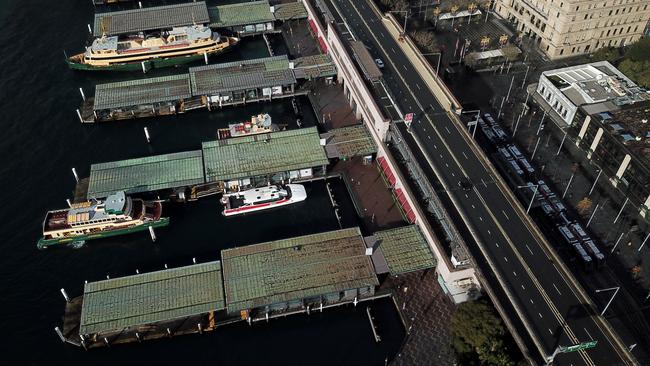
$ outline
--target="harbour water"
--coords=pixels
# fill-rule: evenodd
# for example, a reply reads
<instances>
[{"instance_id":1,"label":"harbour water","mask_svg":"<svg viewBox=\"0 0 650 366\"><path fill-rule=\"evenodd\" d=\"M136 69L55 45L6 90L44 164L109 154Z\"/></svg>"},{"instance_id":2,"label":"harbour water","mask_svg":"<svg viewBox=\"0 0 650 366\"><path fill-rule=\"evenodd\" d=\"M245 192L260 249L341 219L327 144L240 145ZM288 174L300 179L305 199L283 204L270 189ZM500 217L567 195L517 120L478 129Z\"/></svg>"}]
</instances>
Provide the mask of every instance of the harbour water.
<instances>
[{"instance_id":1,"label":"harbour water","mask_svg":"<svg viewBox=\"0 0 650 366\"><path fill-rule=\"evenodd\" d=\"M61 323L64 303L58 289L65 288L72 297L81 294L84 280L96 280L148 271L190 264L195 256L198 262L218 259L220 249L339 228L322 182L309 184L310 198L303 203L262 214L226 219L219 214L219 205L215 197L182 205L167 205L172 225L157 231L158 240L153 244L146 233L103 240L75 250L69 249L38 251L35 244L39 236L44 213L49 209L64 207L74 188L74 179L69 169L76 167L82 177L86 175L91 163L188 150L199 149L201 141L215 138L216 129L263 112L271 113L276 123L294 123L293 110L289 101L225 109L219 112L195 111L182 116L81 125L74 112L80 103L79 86L89 93L97 83L145 77L138 73L103 75L69 71L63 60L63 52L79 51L87 38L87 23L92 21L93 8L90 0L4 0L0 6L0 50L0 98L2 102L0 152L0 238L0 287L2 291L0 326L0 360L29 365L58 364L72 365L165 364L204 362L221 365L305 365L383 365L386 357L393 358L405 334L391 301L384 300L370 304L383 342L375 343L363 305L327 310L322 314L299 315L252 326L242 324L225 327L211 333L88 352L60 342L52 328ZM262 38L246 40L236 49L220 58L222 62L266 56L267 50ZM343 226L356 225L355 215L342 183L333 180L338 202L343 202ZM153 70L149 76L158 76L185 70ZM146 144L143 132L145 125L151 133L152 143ZM306 115L303 122L307 125L314 125L314 116Z\"/></svg>"}]
</instances>

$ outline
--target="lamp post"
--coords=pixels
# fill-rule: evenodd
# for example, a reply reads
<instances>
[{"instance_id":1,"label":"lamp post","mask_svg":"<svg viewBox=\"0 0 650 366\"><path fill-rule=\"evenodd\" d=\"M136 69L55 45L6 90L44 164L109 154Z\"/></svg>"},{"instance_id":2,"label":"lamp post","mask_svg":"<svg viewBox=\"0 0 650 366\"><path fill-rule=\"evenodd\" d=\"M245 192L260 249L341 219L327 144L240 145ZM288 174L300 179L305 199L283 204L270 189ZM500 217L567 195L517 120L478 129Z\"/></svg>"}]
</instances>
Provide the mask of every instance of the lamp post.
<instances>
[{"instance_id":1,"label":"lamp post","mask_svg":"<svg viewBox=\"0 0 650 366\"><path fill-rule=\"evenodd\" d=\"M527 208L526 213L528 214L531 208L537 193L539 185L537 184L531 184L529 185L525 185L517 186L517 189L534 187L533 194L533 195L529 204Z\"/></svg>"},{"instance_id":2,"label":"lamp post","mask_svg":"<svg viewBox=\"0 0 650 366\"><path fill-rule=\"evenodd\" d=\"M395 10L393 11L388 11L391 13L405 13L404 18L403 35L406 35L407 20L409 15L409 11L407 10Z\"/></svg>"},{"instance_id":3,"label":"lamp post","mask_svg":"<svg viewBox=\"0 0 650 366\"><path fill-rule=\"evenodd\" d=\"M612 302L614 298L617 294L620 289L620 285L619 287L615 287L604 289L599 289L595 290L596 293L610 291L614 290L614 293L608 302L603 310L600 315L603 316L606 311Z\"/></svg>"},{"instance_id":4,"label":"lamp post","mask_svg":"<svg viewBox=\"0 0 650 366\"><path fill-rule=\"evenodd\" d=\"M438 57L436 69L436 74L438 77L439 73L439 69L441 62L441 56L442 56L441 52L432 52L430 53L420 53L421 56L430 56L437 55Z\"/></svg>"}]
</instances>

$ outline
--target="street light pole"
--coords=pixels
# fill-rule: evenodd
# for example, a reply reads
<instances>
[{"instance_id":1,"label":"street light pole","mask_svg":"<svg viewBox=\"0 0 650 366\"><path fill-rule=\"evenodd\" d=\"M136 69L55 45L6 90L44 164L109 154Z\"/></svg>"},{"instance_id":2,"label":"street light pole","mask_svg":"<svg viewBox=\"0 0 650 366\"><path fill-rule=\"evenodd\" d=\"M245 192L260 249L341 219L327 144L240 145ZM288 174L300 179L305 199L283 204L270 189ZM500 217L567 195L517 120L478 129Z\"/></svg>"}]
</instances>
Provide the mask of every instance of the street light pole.
<instances>
[{"instance_id":1,"label":"street light pole","mask_svg":"<svg viewBox=\"0 0 650 366\"><path fill-rule=\"evenodd\" d=\"M438 77L439 73L439 69L441 61L441 52L433 52L429 53L420 53L421 56L426 56L437 55L438 57L437 65L436 70L436 74Z\"/></svg>"},{"instance_id":2,"label":"street light pole","mask_svg":"<svg viewBox=\"0 0 650 366\"><path fill-rule=\"evenodd\" d=\"M589 197L592 193L597 183L599 178L602 173L602 168L601 168L588 194Z\"/></svg>"},{"instance_id":3,"label":"street light pole","mask_svg":"<svg viewBox=\"0 0 650 366\"><path fill-rule=\"evenodd\" d=\"M525 83L527 76L530 66L531 65L527 65L527 67L524 77L522 81L522 86L520 87L524 88L525 84Z\"/></svg>"},{"instance_id":4,"label":"street light pole","mask_svg":"<svg viewBox=\"0 0 650 366\"><path fill-rule=\"evenodd\" d=\"M537 184L533 184L529 185L524 185L516 187L519 189L524 188L530 188L531 186L534 187L533 194L533 195L529 204L527 208L526 213L528 214L530 210L531 209L538 190L539 185Z\"/></svg>"},{"instance_id":5,"label":"street light pole","mask_svg":"<svg viewBox=\"0 0 650 366\"><path fill-rule=\"evenodd\" d=\"M602 292L615 290L614 294L612 296L601 313L600 315L603 316L606 311L610 305L620 289L620 285L619 287L615 287L604 289L599 289L595 291L597 293Z\"/></svg>"}]
</instances>

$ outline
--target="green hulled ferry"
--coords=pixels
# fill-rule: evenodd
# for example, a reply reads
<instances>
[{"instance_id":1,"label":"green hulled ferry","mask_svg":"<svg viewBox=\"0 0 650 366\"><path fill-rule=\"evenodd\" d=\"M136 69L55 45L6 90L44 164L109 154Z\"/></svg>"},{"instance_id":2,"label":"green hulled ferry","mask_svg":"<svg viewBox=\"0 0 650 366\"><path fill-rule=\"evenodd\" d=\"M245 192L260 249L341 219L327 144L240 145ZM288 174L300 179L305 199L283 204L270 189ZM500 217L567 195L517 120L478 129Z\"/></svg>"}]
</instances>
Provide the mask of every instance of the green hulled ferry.
<instances>
[{"instance_id":1,"label":"green hulled ferry","mask_svg":"<svg viewBox=\"0 0 650 366\"><path fill-rule=\"evenodd\" d=\"M87 47L85 52L69 57L67 63L71 69L82 70L111 71L134 71L141 70L146 71L153 68L160 68L184 64L199 60L206 59L210 56L224 52L239 42L239 38L222 36L218 33L203 25L195 25L183 27L175 27L169 30L151 34L142 33L125 37L111 36L103 36L95 39L91 46Z\"/></svg>"},{"instance_id":2,"label":"green hulled ferry","mask_svg":"<svg viewBox=\"0 0 650 366\"><path fill-rule=\"evenodd\" d=\"M73 204L67 209L48 211L43 223L43 237L38 241L37 248L42 249L58 245L73 245L89 240L126 234L146 230L150 227L160 227L169 225L169 219L161 217L162 213L162 204L157 201L145 201L141 199L127 197L123 191L107 197L105 201L94 200Z\"/></svg>"}]
</instances>

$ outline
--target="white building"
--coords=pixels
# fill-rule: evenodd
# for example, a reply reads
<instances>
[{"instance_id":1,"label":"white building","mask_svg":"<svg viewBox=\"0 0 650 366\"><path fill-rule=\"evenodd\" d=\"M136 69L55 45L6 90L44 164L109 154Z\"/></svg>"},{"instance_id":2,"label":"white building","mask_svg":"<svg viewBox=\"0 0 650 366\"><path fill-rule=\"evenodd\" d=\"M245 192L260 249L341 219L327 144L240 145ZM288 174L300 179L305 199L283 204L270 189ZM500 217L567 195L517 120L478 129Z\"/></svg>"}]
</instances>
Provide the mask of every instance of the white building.
<instances>
[{"instance_id":1,"label":"white building","mask_svg":"<svg viewBox=\"0 0 650 366\"><path fill-rule=\"evenodd\" d=\"M541 74L536 91L553 110L557 113L557 117L568 126L572 125L578 106L593 105L591 113L597 113L597 109L604 111L614 109L618 106L628 104L645 99L643 90L607 61L603 61L546 71Z\"/></svg>"}]
</instances>

